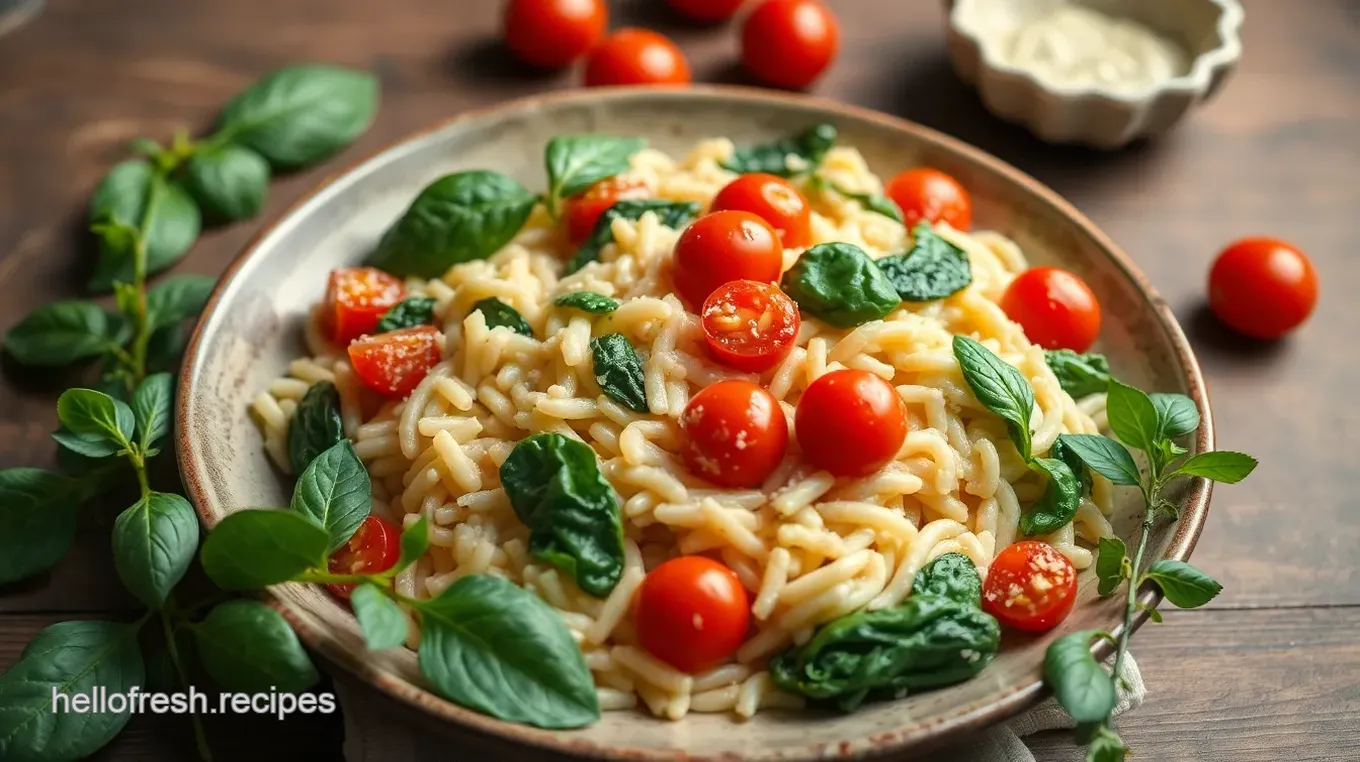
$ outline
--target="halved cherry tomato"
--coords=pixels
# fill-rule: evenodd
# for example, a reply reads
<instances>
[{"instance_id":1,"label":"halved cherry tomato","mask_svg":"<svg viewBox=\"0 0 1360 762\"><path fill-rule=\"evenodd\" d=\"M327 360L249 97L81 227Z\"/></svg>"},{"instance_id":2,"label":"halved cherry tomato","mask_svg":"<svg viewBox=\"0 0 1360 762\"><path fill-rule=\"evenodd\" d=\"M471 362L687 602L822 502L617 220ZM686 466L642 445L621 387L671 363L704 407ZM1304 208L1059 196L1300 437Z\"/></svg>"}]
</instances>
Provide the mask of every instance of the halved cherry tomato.
<instances>
[{"instance_id":1,"label":"halved cherry tomato","mask_svg":"<svg viewBox=\"0 0 1360 762\"><path fill-rule=\"evenodd\" d=\"M565 67L586 54L603 36L607 28L608 10L604 0L512 0L507 4L504 18L505 42L514 55L525 62L542 68L555 69Z\"/></svg>"},{"instance_id":2,"label":"halved cherry tomato","mask_svg":"<svg viewBox=\"0 0 1360 762\"><path fill-rule=\"evenodd\" d=\"M839 30L837 20L828 7L818 0L767 0L749 15L743 25L741 36L742 60L748 72L761 81L774 86L794 90L806 88L818 78L836 56L839 42Z\"/></svg>"},{"instance_id":3,"label":"halved cherry tomato","mask_svg":"<svg viewBox=\"0 0 1360 762\"><path fill-rule=\"evenodd\" d=\"M931 223L945 222L957 230L966 231L971 227L972 208L970 195L952 176L931 168L917 168L902 172L890 180L886 188L886 193L902 211L905 225L909 228L923 220Z\"/></svg>"},{"instance_id":4,"label":"halved cherry tomato","mask_svg":"<svg viewBox=\"0 0 1360 762\"><path fill-rule=\"evenodd\" d=\"M1034 539L1009 545L996 556L988 570L982 593L982 608L1005 625L1022 631L1041 632L1051 629L1063 620L1073 608L1077 589L1076 571L1069 560L1049 544Z\"/></svg>"},{"instance_id":5,"label":"halved cherry tomato","mask_svg":"<svg viewBox=\"0 0 1360 762\"><path fill-rule=\"evenodd\" d=\"M750 620L748 595L734 572L719 562L703 556L681 556L664 562L647 574L637 595L633 615L639 642L653 656L684 672L697 673L718 665L734 654L745 638Z\"/></svg>"},{"instance_id":6,"label":"halved cherry tomato","mask_svg":"<svg viewBox=\"0 0 1360 762\"><path fill-rule=\"evenodd\" d=\"M683 439L682 454L691 471L719 486L733 488L750 488L760 485L781 462L788 444L788 426L784 413L774 396L760 384L734 379L721 381L704 388L692 397L679 420Z\"/></svg>"},{"instance_id":7,"label":"halved cherry tomato","mask_svg":"<svg viewBox=\"0 0 1360 762\"><path fill-rule=\"evenodd\" d=\"M581 193L571 197L565 201L563 214L571 243L579 244L588 239L601 215L619 200L645 198L650 194L647 185L641 179L616 176L597 182Z\"/></svg>"},{"instance_id":8,"label":"halved cherry tomato","mask_svg":"<svg viewBox=\"0 0 1360 762\"><path fill-rule=\"evenodd\" d=\"M383 315L405 297L405 288L400 280L372 266L334 269L330 274L322 314L322 324L328 337L344 346L359 337L372 332Z\"/></svg>"},{"instance_id":9,"label":"halved cherry tomato","mask_svg":"<svg viewBox=\"0 0 1360 762\"><path fill-rule=\"evenodd\" d=\"M805 197L786 179L773 175L761 173L751 173L740 176L724 187L713 200L709 211L736 210L750 212L762 218L778 231L784 248L799 248L807 246L810 241L811 208Z\"/></svg>"},{"instance_id":10,"label":"halved cherry tomato","mask_svg":"<svg viewBox=\"0 0 1360 762\"><path fill-rule=\"evenodd\" d=\"M738 280L725 283L711 293L700 312L703 330L710 351L719 362L741 371L758 372L771 368L786 356L795 342L801 323L798 306L773 284L747 280Z\"/></svg>"},{"instance_id":11,"label":"halved cherry tomato","mask_svg":"<svg viewBox=\"0 0 1360 762\"><path fill-rule=\"evenodd\" d=\"M746 0L667 0L668 4L676 11L693 20L708 23L726 20L734 16Z\"/></svg>"},{"instance_id":12,"label":"halved cherry tomato","mask_svg":"<svg viewBox=\"0 0 1360 762\"><path fill-rule=\"evenodd\" d=\"M624 28L614 32L592 51L587 61L584 81L586 86L666 84L688 84L691 80L690 67L682 51L669 38L650 30L635 28Z\"/></svg>"},{"instance_id":13,"label":"halved cherry tomato","mask_svg":"<svg viewBox=\"0 0 1360 762\"><path fill-rule=\"evenodd\" d=\"M442 336L436 327L425 325L364 337L350 344L348 352L354 372L367 387L387 397L403 397L410 393L441 359Z\"/></svg>"},{"instance_id":14,"label":"halved cherry tomato","mask_svg":"<svg viewBox=\"0 0 1360 762\"><path fill-rule=\"evenodd\" d=\"M1011 281L1001 298L1000 305L1009 318L1020 325L1031 342L1050 350L1065 348L1078 352L1086 352L1098 337L1101 324L1101 309L1098 301L1085 282L1073 273L1053 267L1035 267L1025 271Z\"/></svg>"},{"instance_id":15,"label":"halved cherry tomato","mask_svg":"<svg viewBox=\"0 0 1360 762\"><path fill-rule=\"evenodd\" d=\"M743 279L769 283L779 279L783 262L783 249L777 231L762 218L749 212L731 210L715 212L700 218L686 228L677 241L674 249L672 279L680 295L694 308L701 307L713 291L726 282Z\"/></svg>"},{"instance_id":16,"label":"halved cherry tomato","mask_svg":"<svg viewBox=\"0 0 1360 762\"><path fill-rule=\"evenodd\" d=\"M386 571L396 565L400 555L400 530L389 522L375 515L369 515L347 543L332 554L328 562L328 570L334 574L362 574ZM355 584L328 584L327 589L339 599L348 600L354 588Z\"/></svg>"},{"instance_id":17,"label":"halved cherry tomato","mask_svg":"<svg viewBox=\"0 0 1360 762\"><path fill-rule=\"evenodd\" d=\"M807 460L839 477L863 476L881 468L896 457L907 435L909 426L903 404L894 388L877 375L859 369L841 369L822 375L807 387L797 405L795 417L795 430L798 442Z\"/></svg>"},{"instance_id":18,"label":"halved cherry tomato","mask_svg":"<svg viewBox=\"0 0 1360 762\"><path fill-rule=\"evenodd\" d=\"M1251 337L1268 340L1280 338L1304 322L1314 309L1318 295L1317 275L1308 257L1296 247L1279 239L1257 237L1238 240L1218 254L1209 276L1209 304L1217 317L1234 330Z\"/></svg>"}]
</instances>

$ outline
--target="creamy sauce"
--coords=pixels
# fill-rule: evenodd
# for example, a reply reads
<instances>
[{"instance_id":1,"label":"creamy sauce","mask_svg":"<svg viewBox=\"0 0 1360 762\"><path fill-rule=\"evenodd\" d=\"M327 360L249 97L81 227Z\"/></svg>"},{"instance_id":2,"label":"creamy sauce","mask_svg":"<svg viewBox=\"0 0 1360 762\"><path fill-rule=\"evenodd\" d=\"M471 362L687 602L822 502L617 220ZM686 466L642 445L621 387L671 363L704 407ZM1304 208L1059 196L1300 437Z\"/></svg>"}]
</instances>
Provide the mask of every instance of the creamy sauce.
<instances>
[{"instance_id":1,"label":"creamy sauce","mask_svg":"<svg viewBox=\"0 0 1360 762\"><path fill-rule=\"evenodd\" d=\"M1189 61L1185 51L1147 26L1131 20L1112 17L1084 7L1063 4L1020 25L1000 46L1006 63L1033 72L1040 80L1055 86L1094 86L1120 93L1136 92L1165 82L1188 72Z\"/></svg>"}]
</instances>

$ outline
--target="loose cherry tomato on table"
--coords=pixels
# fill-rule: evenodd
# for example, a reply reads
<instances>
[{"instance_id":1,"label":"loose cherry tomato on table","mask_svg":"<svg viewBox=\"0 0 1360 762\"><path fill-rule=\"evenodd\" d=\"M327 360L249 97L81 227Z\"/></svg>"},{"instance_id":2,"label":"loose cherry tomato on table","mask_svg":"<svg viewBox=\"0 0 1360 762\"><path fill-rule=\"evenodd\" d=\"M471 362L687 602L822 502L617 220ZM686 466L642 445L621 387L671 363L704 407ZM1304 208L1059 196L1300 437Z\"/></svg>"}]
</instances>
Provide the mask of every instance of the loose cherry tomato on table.
<instances>
[{"instance_id":1,"label":"loose cherry tomato on table","mask_svg":"<svg viewBox=\"0 0 1360 762\"><path fill-rule=\"evenodd\" d=\"M966 231L971 227L972 205L968 192L950 175L931 168L916 168L900 173L890 180L886 188L886 193L902 211L905 225L910 228L922 220L932 223L945 222L957 230Z\"/></svg>"},{"instance_id":2,"label":"loose cherry tomato on table","mask_svg":"<svg viewBox=\"0 0 1360 762\"><path fill-rule=\"evenodd\" d=\"M1280 338L1305 321L1314 309L1318 294L1317 275L1309 258L1296 247L1279 239L1257 237L1239 240L1222 251L1218 256L1209 274L1209 305L1218 318L1231 328L1250 337L1267 340Z\"/></svg>"},{"instance_id":3,"label":"loose cherry tomato on table","mask_svg":"<svg viewBox=\"0 0 1360 762\"><path fill-rule=\"evenodd\" d=\"M710 23L721 21L731 18L742 6L745 0L667 0L668 4L679 13L695 21Z\"/></svg>"},{"instance_id":4,"label":"loose cherry tomato on table","mask_svg":"<svg viewBox=\"0 0 1360 762\"><path fill-rule=\"evenodd\" d=\"M362 523L347 543L332 554L328 562L328 570L334 574L361 574L381 572L391 568L398 562L400 554L400 530L391 523L375 515L370 515ZM348 600L354 588L355 584L327 584L328 590L339 599Z\"/></svg>"},{"instance_id":5,"label":"loose cherry tomato on table","mask_svg":"<svg viewBox=\"0 0 1360 762\"><path fill-rule=\"evenodd\" d=\"M727 282L743 279L769 283L778 280L783 266L783 248L777 231L762 218L749 212L730 210L707 214L688 226L678 239L673 254L672 279L677 290L692 308L700 308L715 289Z\"/></svg>"},{"instance_id":6,"label":"loose cherry tomato on table","mask_svg":"<svg viewBox=\"0 0 1360 762\"><path fill-rule=\"evenodd\" d=\"M787 355L796 340L801 321L797 305L773 284L749 280L736 280L724 284L711 293L700 312L703 331L710 351L719 362L741 371L760 372L773 367Z\"/></svg>"},{"instance_id":7,"label":"loose cherry tomato on table","mask_svg":"<svg viewBox=\"0 0 1360 762\"><path fill-rule=\"evenodd\" d=\"M799 248L807 246L810 241L811 208L805 197L786 179L765 173L743 174L725 186L713 200L709 211L733 210L746 211L761 217L778 232L784 248Z\"/></svg>"},{"instance_id":8,"label":"loose cherry tomato on table","mask_svg":"<svg viewBox=\"0 0 1360 762\"><path fill-rule=\"evenodd\" d=\"M512 0L507 4L504 19L505 44L516 57L529 64L548 69L555 69L565 67L586 54L603 36L607 28L608 12L604 0Z\"/></svg>"},{"instance_id":9,"label":"loose cherry tomato on table","mask_svg":"<svg viewBox=\"0 0 1360 762\"><path fill-rule=\"evenodd\" d=\"M364 337L350 344L348 350L350 361L355 373L367 387L385 396L401 398L409 394L441 359L442 336L436 327L425 325Z\"/></svg>"},{"instance_id":10,"label":"loose cherry tomato on table","mask_svg":"<svg viewBox=\"0 0 1360 762\"><path fill-rule=\"evenodd\" d=\"M717 561L701 556L683 556L665 561L649 573L642 583L634 605L634 622L639 641L649 653L679 670L690 673L700 672L724 662L739 648L747 633L750 617L748 596L735 573Z\"/></svg>"},{"instance_id":11,"label":"loose cherry tomato on table","mask_svg":"<svg viewBox=\"0 0 1360 762\"><path fill-rule=\"evenodd\" d=\"M787 420L777 400L762 385L736 379L721 381L704 388L692 397L679 420L683 439L682 455L691 471L719 486L731 488L750 488L760 485L781 462L788 443Z\"/></svg>"},{"instance_id":12,"label":"loose cherry tomato on table","mask_svg":"<svg viewBox=\"0 0 1360 762\"><path fill-rule=\"evenodd\" d=\"M611 34L591 52L586 64L585 86L667 84L688 84L691 80L690 67L682 51L667 37L647 29L623 28Z\"/></svg>"},{"instance_id":13,"label":"loose cherry tomato on table","mask_svg":"<svg viewBox=\"0 0 1360 762\"><path fill-rule=\"evenodd\" d=\"M646 185L641 179L616 176L597 182L581 193L571 197L565 201L563 215L566 221L569 238L573 244L579 244L588 239L601 215L620 200L645 198L650 194Z\"/></svg>"},{"instance_id":14,"label":"loose cherry tomato on table","mask_svg":"<svg viewBox=\"0 0 1360 762\"><path fill-rule=\"evenodd\" d=\"M342 345L347 345L356 338L372 332L383 315L405 297L405 288L400 280L379 269L371 267L339 268L331 272L323 307L322 320L323 328L328 337Z\"/></svg>"},{"instance_id":15,"label":"loose cherry tomato on table","mask_svg":"<svg viewBox=\"0 0 1360 762\"><path fill-rule=\"evenodd\" d=\"M1041 632L1051 629L1063 620L1073 608L1077 590L1076 571L1069 560L1049 544L1035 540L1017 542L1002 550L990 564L982 594L982 608L1008 627L1029 632Z\"/></svg>"},{"instance_id":16,"label":"loose cherry tomato on table","mask_svg":"<svg viewBox=\"0 0 1360 762\"><path fill-rule=\"evenodd\" d=\"M766 84L793 90L806 88L818 78L836 56L839 42L839 32L837 20L828 7L818 0L767 0L753 11L744 22L741 35L742 60L748 72Z\"/></svg>"},{"instance_id":17,"label":"loose cherry tomato on table","mask_svg":"<svg viewBox=\"0 0 1360 762\"><path fill-rule=\"evenodd\" d=\"M841 369L822 375L807 387L797 405L795 416L795 432L804 456L812 463L838 477L863 476L881 468L896 457L907 435L909 426L903 405L895 389L880 377L866 371L855 369Z\"/></svg>"},{"instance_id":18,"label":"loose cherry tomato on table","mask_svg":"<svg viewBox=\"0 0 1360 762\"><path fill-rule=\"evenodd\" d=\"M1098 337L1101 324L1101 309L1098 301L1085 282L1073 273L1053 267L1034 267L1023 272L1011 281L1001 298L1000 305L1009 318L1021 325L1030 341L1046 349L1054 350L1064 348L1079 352L1086 352Z\"/></svg>"}]
</instances>

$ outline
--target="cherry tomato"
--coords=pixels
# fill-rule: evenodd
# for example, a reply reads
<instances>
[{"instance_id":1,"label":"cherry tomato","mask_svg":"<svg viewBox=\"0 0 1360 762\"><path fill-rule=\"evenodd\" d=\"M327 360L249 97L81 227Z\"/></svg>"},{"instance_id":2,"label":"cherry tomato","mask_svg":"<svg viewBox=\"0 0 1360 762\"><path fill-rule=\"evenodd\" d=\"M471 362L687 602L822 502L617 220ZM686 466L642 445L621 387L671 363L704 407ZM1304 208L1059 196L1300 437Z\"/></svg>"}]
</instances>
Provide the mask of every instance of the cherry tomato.
<instances>
[{"instance_id":1,"label":"cherry tomato","mask_svg":"<svg viewBox=\"0 0 1360 762\"><path fill-rule=\"evenodd\" d=\"M563 68L588 53L602 38L607 28L608 12L604 0L512 0L507 4L504 19L505 43L516 57L529 64L548 69Z\"/></svg>"},{"instance_id":2,"label":"cherry tomato","mask_svg":"<svg viewBox=\"0 0 1360 762\"><path fill-rule=\"evenodd\" d=\"M585 73L585 86L665 84L688 84L691 80L690 67L682 51L669 38L650 30L635 28L625 28L614 32L592 51L587 61Z\"/></svg>"},{"instance_id":3,"label":"cherry tomato","mask_svg":"<svg viewBox=\"0 0 1360 762\"><path fill-rule=\"evenodd\" d=\"M931 223L944 222L957 230L966 231L971 227L972 213L971 199L967 191L951 176L931 168L916 168L900 173L890 180L886 188L886 193L903 212L904 224L909 228L923 220Z\"/></svg>"},{"instance_id":4,"label":"cherry tomato","mask_svg":"<svg viewBox=\"0 0 1360 762\"><path fill-rule=\"evenodd\" d=\"M777 231L762 218L749 212L730 210L705 215L687 227L678 239L674 249L672 278L679 294L693 307L701 307L712 292L724 283L742 279L769 283L777 281L782 270L783 250Z\"/></svg>"},{"instance_id":5,"label":"cherry tomato","mask_svg":"<svg viewBox=\"0 0 1360 762\"><path fill-rule=\"evenodd\" d=\"M787 420L777 400L760 384L734 379L721 381L704 388L692 397L679 420L683 439L682 454L691 471L719 486L731 488L751 488L760 485L781 462L788 443Z\"/></svg>"},{"instance_id":6,"label":"cherry tomato","mask_svg":"<svg viewBox=\"0 0 1360 762\"><path fill-rule=\"evenodd\" d=\"M1231 328L1248 336L1260 339L1277 339L1287 334L1306 320L1314 309L1318 294L1317 275L1309 258L1292 244L1273 238L1247 238L1235 242L1219 254L1209 274L1209 304L1218 318Z\"/></svg>"},{"instance_id":7,"label":"cherry tomato","mask_svg":"<svg viewBox=\"0 0 1360 762\"><path fill-rule=\"evenodd\" d=\"M811 238L810 226L811 208L805 197L787 180L774 175L759 173L751 173L740 176L724 187L714 198L710 211L735 210L750 212L764 219L779 233L784 248L800 248L808 245Z\"/></svg>"},{"instance_id":8,"label":"cherry tomato","mask_svg":"<svg viewBox=\"0 0 1360 762\"><path fill-rule=\"evenodd\" d=\"M347 543L332 554L328 562L328 570L334 574L349 574L374 573L388 570L398 562L400 554L400 530L389 522L375 515L369 515ZM334 595L343 600L349 600L355 584L328 584L327 588Z\"/></svg>"},{"instance_id":9,"label":"cherry tomato","mask_svg":"<svg viewBox=\"0 0 1360 762\"><path fill-rule=\"evenodd\" d=\"M650 194L645 183L639 179L616 176L599 181L581 193L566 199L564 206L564 215L570 240L574 244L579 244L588 239L601 215L609 208L620 200L644 198Z\"/></svg>"},{"instance_id":10,"label":"cherry tomato","mask_svg":"<svg viewBox=\"0 0 1360 762\"><path fill-rule=\"evenodd\" d=\"M405 288L400 280L379 269L371 267L339 268L331 272L323 307L322 320L323 328L330 339L345 346L358 337L372 332L383 315L405 297Z\"/></svg>"},{"instance_id":11,"label":"cherry tomato","mask_svg":"<svg viewBox=\"0 0 1360 762\"><path fill-rule=\"evenodd\" d=\"M807 460L839 477L863 476L881 468L896 457L907 435L909 427L904 407L895 389L880 377L863 370L841 369L822 375L806 388L796 408L795 429L797 440Z\"/></svg>"},{"instance_id":12,"label":"cherry tomato","mask_svg":"<svg viewBox=\"0 0 1360 762\"><path fill-rule=\"evenodd\" d=\"M722 285L710 294L701 311L702 326L709 349L719 362L741 371L758 372L771 368L786 356L795 342L801 322L799 311L794 301L772 284L749 280L735 280Z\"/></svg>"},{"instance_id":13,"label":"cherry tomato","mask_svg":"<svg viewBox=\"0 0 1360 762\"><path fill-rule=\"evenodd\" d=\"M1006 626L1029 632L1042 632L1053 628L1069 614L1075 602L1077 589L1076 571L1069 560L1049 544L1034 539L1009 545L996 556L989 568L982 595L982 608Z\"/></svg>"},{"instance_id":14,"label":"cherry tomato","mask_svg":"<svg viewBox=\"0 0 1360 762\"><path fill-rule=\"evenodd\" d=\"M1035 267L1025 271L1011 281L1001 298L1000 305L1010 319L1021 325L1030 341L1046 349L1070 349L1077 352L1087 352L1098 336L1101 324L1101 309L1098 301L1085 282L1073 273L1053 267Z\"/></svg>"},{"instance_id":15,"label":"cherry tomato","mask_svg":"<svg viewBox=\"0 0 1360 762\"><path fill-rule=\"evenodd\" d=\"M367 387L385 396L401 398L409 394L441 359L442 337L436 327L424 325L361 338L350 344L348 352L354 372Z\"/></svg>"},{"instance_id":16,"label":"cherry tomato","mask_svg":"<svg viewBox=\"0 0 1360 762\"><path fill-rule=\"evenodd\" d=\"M750 617L748 596L735 573L719 562L703 556L681 556L662 563L645 576L634 605L634 622L639 641L649 653L679 670L691 673L701 672L724 662L739 648L747 633Z\"/></svg>"},{"instance_id":17,"label":"cherry tomato","mask_svg":"<svg viewBox=\"0 0 1360 762\"><path fill-rule=\"evenodd\" d=\"M818 0L767 0L753 11L744 22L741 35L742 60L749 73L766 84L793 90L806 88L816 80L835 58L838 49L839 33L837 20L828 7Z\"/></svg>"},{"instance_id":18,"label":"cherry tomato","mask_svg":"<svg viewBox=\"0 0 1360 762\"><path fill-rule=\"evenodd\" d=\"M667 0L668 4L679 13L693 20L706 23L711 23L726 20L734 16L746 0Z\"/></svg>"}]
</instances>

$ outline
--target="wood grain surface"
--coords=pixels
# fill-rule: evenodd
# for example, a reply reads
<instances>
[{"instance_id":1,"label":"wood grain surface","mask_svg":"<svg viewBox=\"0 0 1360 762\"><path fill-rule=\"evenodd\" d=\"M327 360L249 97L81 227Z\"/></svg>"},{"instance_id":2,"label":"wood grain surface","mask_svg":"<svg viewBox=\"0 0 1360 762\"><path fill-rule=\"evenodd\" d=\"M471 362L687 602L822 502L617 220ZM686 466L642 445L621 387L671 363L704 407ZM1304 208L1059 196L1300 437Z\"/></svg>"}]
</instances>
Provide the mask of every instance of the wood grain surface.
<instances>
[{"instance_id":1,"label":"wood grain surface","mask_svg":"<svg viewBox=\"0 0 1360 762\"><path fill-rule=\"evenodd\" d=\"M1360 317L1360 97L1360 4L1353 0L1248 0L1244 58L1223 92L1168 138L1112 153L1046 145L990 116L948 67L940 4L921 0L834 0L842 30L841 58L813 92L913 119L963 138L1015 164L1074 201L1133 256L1176 310L1206 368L1222 446L1259 455L1262 465L1248 483L1219 489L1194 561L1225 583L1225 592L1204 611L1168 613L1166 623L1142 629L1134 644L1149 687L1149 704L1118 723L1143 760L1340 760L1360 758L1360 606L1360 514L1348 486L1360 437L1360 405L1346 404L1360 370L1354 339ZM288 62L322 60L374 70L382 79L384 103L373 129L336 161L275 182L264 216L270 217L345 161L466 108L578 84L578 72L543 76L512 63L496 41L501 3L490 0L53 0L32 22L0 39L0 330L41 303L78 294L94 260L83 229L84 207L93 186L136 135L167 139L176 128L206 129L223 101L259 75ZM1322 300L1309 326L1287 341L1269 345L1237 340L1219 328L1204 307L1205 277L1213 255L1231 239L1265 233L1290 240L1310 253L1321 277ZM125 617L136 607L115 581L108 546L113 507L88 511L75 549L51 575L0 590L0 669L13 662L31 634L47 623L80 616ZM0 467L53 464L54 397L74 378L20 373L6 360L0 392ZM208 729L219 759L339 759L340 718L311 716L286 720L212 718ZM680 42L699 81L742 82L734 28L685 26L657 0L613 3L614 23L657 27ZM143 716L98 758L110 760L180 760L193 754L185 719ZM177 271L217 274L259 225L258 219L206 234ZM1067 736L1051 732L1031 740L1039 760L1079 760Z\"/></svg>"}]
</instances>

